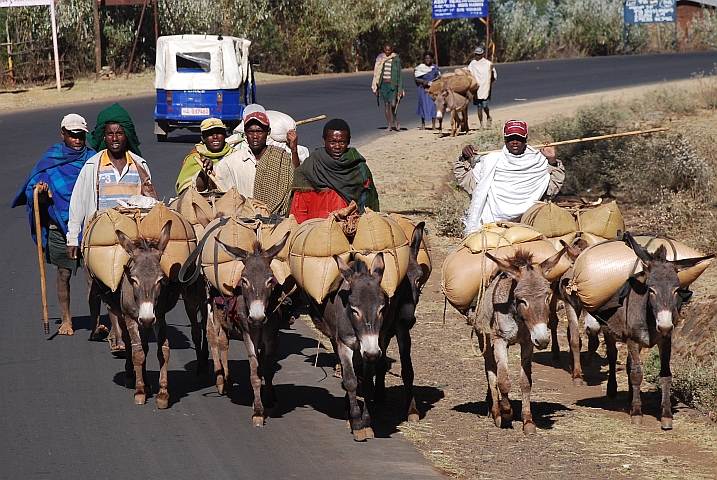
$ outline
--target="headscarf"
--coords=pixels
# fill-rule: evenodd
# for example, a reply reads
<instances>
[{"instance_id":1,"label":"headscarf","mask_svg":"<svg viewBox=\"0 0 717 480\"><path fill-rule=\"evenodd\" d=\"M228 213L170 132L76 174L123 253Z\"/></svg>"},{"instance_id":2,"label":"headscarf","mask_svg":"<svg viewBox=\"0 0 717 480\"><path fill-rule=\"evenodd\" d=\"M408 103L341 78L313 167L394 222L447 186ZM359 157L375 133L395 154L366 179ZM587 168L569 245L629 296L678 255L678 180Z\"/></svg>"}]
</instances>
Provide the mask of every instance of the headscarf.
<instances>
[{"instance_id":1,"label":"headscarf","mask_svg":"<svg viewBox=\"0 0 717 480\"><path fill-rule=\"evenodd\" d=\"M365 160L355 148L350 148L337 160L331 157L324 148L317 148L294 172L294 180L293 189L298 191L331 189L336 191L348 204L353 200L358 204L360 213L367 207L379 212L379 201L372 175Z\"/></svg>"},{"instance_id":2,"label":"headscarf","mask_svg":"<svg viewBox=\"0 0 717 480\"><path fill-rule=\"evenodd\" d=\"M101 111L98 115L95 129L88 137L88 141L91 147L97 151L108 148L104 139L105 128L108 123L118 123L122 128L126 136L129 151L141 157L139 148L140 142L136 133L134 123L126 110L117 103Z\"/></svg>"}]
</instances>

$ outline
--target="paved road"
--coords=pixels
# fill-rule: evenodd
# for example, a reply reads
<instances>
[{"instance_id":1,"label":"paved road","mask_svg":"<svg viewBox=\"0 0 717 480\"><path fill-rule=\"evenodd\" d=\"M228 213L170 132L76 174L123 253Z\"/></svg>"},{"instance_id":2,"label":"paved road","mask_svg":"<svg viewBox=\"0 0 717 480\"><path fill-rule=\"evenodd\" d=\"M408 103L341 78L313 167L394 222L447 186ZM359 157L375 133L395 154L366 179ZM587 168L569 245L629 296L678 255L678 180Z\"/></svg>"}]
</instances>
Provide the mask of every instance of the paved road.
<instances>
[{"instance_id":1,"label":"paved road","mask_svg":"<svg viewBox=\"0 0 717 480\"><path fill-rule=\"evenodd\" d=\"M227 397L218 396L210 382L197 381L187 319L178 308L169 314L171 356L169 377L171 405L167 411L157 411L153 397L145 406L134 406L131 391L123 387L123 361L111 358L106 344L88 342L84 278L73 278L73 308L77 333L74 337L43 336L35 247L28 239L25 211L3 209L0 241L5 253L0 257L3 333L0 340L0 424L2 478L113 478L124 475L170 478L199 478L358 477L429 478L437 475L427 463L397 432L395 425L379 425L376 440L356 445L341 419L343 393L337 380L330 376L331 359L321 354L318 368L312 368L317 343L303 325L281 334L280 369L275 377L280 403L278 418L271 418L263 429L251 428L251 392L247 385L248 367L242 342L231 342L230 367L239 383ZM690 77L695 72L709 72L717 60L716 51L691 54L580 59L500 65L493 106L506 106L520 98L533 100ZM382 134L383 118L368 87L371 74L356 74L329 78L259 86L260 99L266 107L282 110L298 118L323 114L350 119L356 145ZM65 108L23 112L0 116L3 174L0 178L3 205L8 207L17 189L44 150L59 137L59 121L71 109L92 121L107 102ZM136 121L144 155L149 161L161 196L170 197L179 164L196 135L173 133L167 144L157 144L152 133L153 99L128 97L121 100ZM413 115L415 96L410 73L404 75L408 94L400 106L405 128L418 125ZM300 127L301 142L311 148L320 145L321 123ZM420 392L423 412L440 398L440 391L424 386ZM50 313L58 323L59 309L54 291L54 273L49 269ZM155 387L158 375L153 346L147 364Z\"/></svg>"}]
</instances>

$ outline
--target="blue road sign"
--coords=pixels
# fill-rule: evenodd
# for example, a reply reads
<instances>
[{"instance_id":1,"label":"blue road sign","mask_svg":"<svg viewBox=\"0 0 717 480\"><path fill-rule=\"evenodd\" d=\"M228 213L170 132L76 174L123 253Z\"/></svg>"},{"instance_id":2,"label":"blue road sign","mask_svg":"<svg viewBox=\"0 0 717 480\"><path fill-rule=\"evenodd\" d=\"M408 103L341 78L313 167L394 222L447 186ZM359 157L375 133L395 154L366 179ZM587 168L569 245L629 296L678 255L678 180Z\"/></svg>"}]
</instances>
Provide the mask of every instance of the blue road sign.
<instances>
[{"instance_id":1,"label":"blue road sign","mask_svg":"<svg viewBox=\"0 0 717 480\"><path fill-rule=\"evenodd\" d=\"M488 0L432 0L433 16L434 19L477 18L484 18L488 17Z\"/></svg>"},{"instance_id":2,"label":"blue road sign","mask_svg":"<svg viewBox=\"0 0 717 480\"><path fill-rule=\"evenodd\" d=\"M624 24L676 22L676 0L626 0L624 6Z\"/></svg>"}]
</instances>

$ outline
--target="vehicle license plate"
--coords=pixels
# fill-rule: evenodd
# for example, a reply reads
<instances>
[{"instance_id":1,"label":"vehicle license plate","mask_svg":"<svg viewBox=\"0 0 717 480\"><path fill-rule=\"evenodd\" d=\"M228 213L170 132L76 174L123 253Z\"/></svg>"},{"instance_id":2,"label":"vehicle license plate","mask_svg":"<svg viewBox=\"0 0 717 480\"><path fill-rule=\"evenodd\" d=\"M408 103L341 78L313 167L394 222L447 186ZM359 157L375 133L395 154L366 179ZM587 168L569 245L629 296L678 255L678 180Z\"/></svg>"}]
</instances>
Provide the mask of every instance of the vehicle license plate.
<instances>
[{"instance_id":1,"label":"vehicle license plate","mask_svg":"<svg viewBox=\"0 0 717 480\"><path fill-rule=\"evenodd\" d=\"M210 114L210 109L208 108L182 108L181 110L181 114L185 116L209 116Z\"/></svg>"}]
</instances>

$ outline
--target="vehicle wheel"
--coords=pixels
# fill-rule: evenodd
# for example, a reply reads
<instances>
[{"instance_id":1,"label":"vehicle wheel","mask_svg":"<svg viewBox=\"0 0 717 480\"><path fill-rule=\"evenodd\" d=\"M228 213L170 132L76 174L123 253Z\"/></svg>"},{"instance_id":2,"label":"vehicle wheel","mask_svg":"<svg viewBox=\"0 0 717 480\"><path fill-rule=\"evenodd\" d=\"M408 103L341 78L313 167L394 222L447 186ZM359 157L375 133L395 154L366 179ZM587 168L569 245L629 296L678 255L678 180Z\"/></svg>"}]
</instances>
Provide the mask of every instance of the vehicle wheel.
<instances>
[{"instance_id":1,"label":"vehicle wheel","mask_svg":"<svg viewBox=\"0 0 717 480\"><path fill-rule=\"evenodd\" d=\"M167 134L157 134L157 141L160 142L166 142L168 137Z\"/></svg>"}]
</instances>

